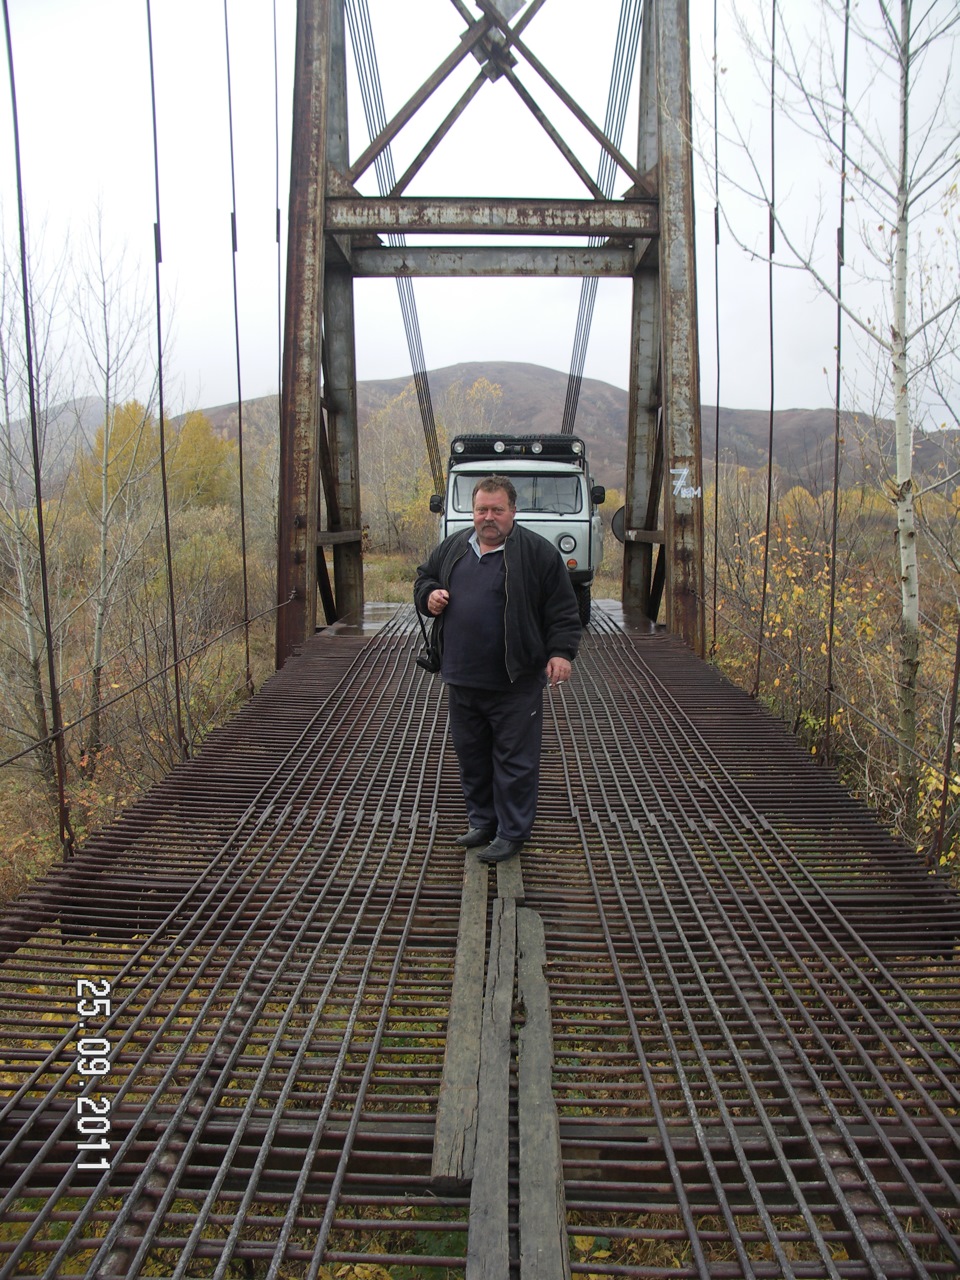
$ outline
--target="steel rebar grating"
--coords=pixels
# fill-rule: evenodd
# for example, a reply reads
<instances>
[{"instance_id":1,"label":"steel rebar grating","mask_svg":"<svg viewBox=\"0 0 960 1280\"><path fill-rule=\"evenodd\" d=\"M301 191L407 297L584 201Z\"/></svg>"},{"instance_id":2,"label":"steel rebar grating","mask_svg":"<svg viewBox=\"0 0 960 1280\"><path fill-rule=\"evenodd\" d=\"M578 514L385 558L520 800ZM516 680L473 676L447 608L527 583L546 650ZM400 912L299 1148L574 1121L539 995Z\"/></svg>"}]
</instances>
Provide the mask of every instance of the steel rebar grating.
<instances>
[{"instance_id":1,"label":"steel rebar grating","mask_svg":"<svg viewBox=\"0 0 960 1280\"><path fill-rule=\"evenodd\" d=\"M1 1275L331 1276L365 1266L392 1278L467 1274L469 1192L430 1181L464 878L459 791L439 682L417 669L414 615L405 607L373 638L335 629L317 636L231 723L124 818L7 911L0 924L3 1014ZM541 808L534 839L522 856L524 901L543 921L572 1274L659 1277L936 1277L960 1271L960 1001L957 898L879 828L752 703L668 636L631 634L599 607L570 685L547 697ZM519 1274L516 1071L511 1072L508 1157L511 1272Z\"/></svg>"}]
</instances>

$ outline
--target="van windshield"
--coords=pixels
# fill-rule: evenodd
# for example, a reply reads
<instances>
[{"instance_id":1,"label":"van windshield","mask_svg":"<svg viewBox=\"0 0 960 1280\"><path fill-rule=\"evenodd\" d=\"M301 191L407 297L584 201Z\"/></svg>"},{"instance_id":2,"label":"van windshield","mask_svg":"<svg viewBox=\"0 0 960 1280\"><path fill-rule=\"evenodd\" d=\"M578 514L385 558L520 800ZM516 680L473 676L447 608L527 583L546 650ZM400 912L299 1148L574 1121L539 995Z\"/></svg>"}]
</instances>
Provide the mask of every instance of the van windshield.
<instances>
[{"instance_id":1,"label":"van windshield","mask_svg":"<svg viewBox=\"0 0 960 1280\"><path fill-rule=\"evenodd\" d=\"M582 511L582 497L580 477L569 473L551 474L539 473L509 476L517 491L517 514L530 513L573 514ZM452 490L452 507L455 512L470 514L472 510L472 493L477 480L477 475L455 475Z\"/></svg>"}]
</instances>

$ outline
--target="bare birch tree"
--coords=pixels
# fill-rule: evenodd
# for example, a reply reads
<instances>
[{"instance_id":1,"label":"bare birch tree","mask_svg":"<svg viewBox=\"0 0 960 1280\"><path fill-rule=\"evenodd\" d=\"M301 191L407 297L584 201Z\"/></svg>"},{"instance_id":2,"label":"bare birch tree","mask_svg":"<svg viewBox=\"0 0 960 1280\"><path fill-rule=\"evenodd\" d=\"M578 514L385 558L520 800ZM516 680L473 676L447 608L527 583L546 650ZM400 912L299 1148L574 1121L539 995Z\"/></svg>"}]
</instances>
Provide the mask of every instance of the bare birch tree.
<instances>
[{"instance_id":1,"label":"bare birch tree","mask_svg":"<svg viewBox=\"0 0 960 1280\"><path fill-rule=\"evenodd\" d=\"M94 570L88 600L92 610L90 649L91 687L84 756L92 769L102 745L104 646L107 623L125 572L154 530L161 510L155 494L150 494L144 483L159 467L156 429L150 409L135 398L145 382L152 383L148 354L149 318L146 298L135 274L128 269L123 251L111 254L105 249L102 218L98 216L78 265L73 308L79 327L86 374L98 395L101 424L90 449L84 452L79 487L96 530Z\"/></svg>"},{"instance_id":2,"label":"bare birch tree","mask_svg":"<svg viewBox=\"0 0 960 1280\"><path fill-rule=\"evenodd\" d=\"M31 757L48 789L55 788L54 754L48 740L52 719L44 675L47 641L40 599L40 574L34 449L26 368L23 293L19 264L4 258L0 275L0 558L4 580L0 587L3 656L0 667L4 701L9 719L3 727L14 742L42 744ZM43 273L29 261L30 322L33 357L38 462L41 468L61 476L67 468L62 455L69 446L64 434L50 429L58 394L62 354L54 339L56 315L63 286L63 258ZM46 521L48 544L57 536L55 520Z\"/></svg>"},{"instance_id":3,"label":"bare birch tree","mask_svg":"<svg viewBox=\"0 0 960 1280\"><path fill-rule=\"evenodd\" d=\"M934 226L960 166L960 123L955 92L951 92L960 15L955 0L873 0L854 6L839 0L820 0L816 30L801 27L810 9L776 2L774 24L759 41L741 12L741 29L758 63L771 72L779 111L813 140L827 164L843 181L847 227L838 248L850 288L838 289L835 251L824 253L823 210L815 227L798 225L796 201L774 202L770 185L744 129L733 128L752 176L734 184L768 206L779 248L786 246L789 265L804 270L842 310L883 381L882 407L894 421L894 436L889 497L896 511L900 608L900 646L897 696L900 773L909 828L917 797L917 694L920 663L920 600L913 464L914 437L922 422L927 393L939 362L949 358L960 303L955 272L937 273L932 262L934 234L919 252L919 229Z\"/></svg>"}]
</instances>

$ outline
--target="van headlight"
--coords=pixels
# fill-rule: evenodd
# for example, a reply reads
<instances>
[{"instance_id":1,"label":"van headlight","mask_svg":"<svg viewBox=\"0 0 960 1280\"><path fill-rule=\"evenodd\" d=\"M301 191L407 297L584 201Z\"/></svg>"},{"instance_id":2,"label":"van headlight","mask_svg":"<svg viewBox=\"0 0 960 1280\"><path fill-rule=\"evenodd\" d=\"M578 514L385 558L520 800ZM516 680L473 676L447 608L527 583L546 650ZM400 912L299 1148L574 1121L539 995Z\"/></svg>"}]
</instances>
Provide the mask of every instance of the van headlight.
<instances>
[{"instance_id":1,"label":"van headlight","mask_svg":"<svg viewBox=\"0 0 960 1280\"><path fill-rule=\"evenodd\" d=\"M568 534L564 534L559 537L558 542L558 546L561 552L568 554L576 548L577 543L575 537Z\"/></svg>"}]
</instances>

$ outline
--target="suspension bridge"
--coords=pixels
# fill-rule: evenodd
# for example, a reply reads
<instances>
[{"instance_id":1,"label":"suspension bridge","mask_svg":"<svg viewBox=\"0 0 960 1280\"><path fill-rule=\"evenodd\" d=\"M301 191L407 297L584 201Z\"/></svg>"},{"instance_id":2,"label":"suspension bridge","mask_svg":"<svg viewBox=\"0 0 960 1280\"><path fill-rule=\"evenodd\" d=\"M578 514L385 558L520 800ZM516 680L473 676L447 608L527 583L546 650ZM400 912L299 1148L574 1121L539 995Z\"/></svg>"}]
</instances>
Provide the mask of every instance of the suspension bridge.
<instances>
[{"instance_id":1,"label":"suspension bridge","mask_svg":"<svg viewBox=\"0 0 960 1280\"><path fill-rule=\"evenodd\" d=\"M583 201L415 200L392 170L388 147L442 78L442 66L395 117L386 119L365 27L364 4L300 3L283 390L276 674L203 747L0 916L0 1276L225 1276L562 1280L562 1276L875 1278L956 1276L960 1270L960 899L885 831L750 698L703 661L703 560L689 150L677 125L687 95L684 3L625 6L618 60L640 47L642 120L639 164L620 153L621 73L613 76L600 173ZM547 273L561 269L590 278L613 270L633 279L635 332L622 601L596 601L572 682L546 695L543 777L538 826L522 857L491 869L455 844L463 809L440 683L415 664L421 641L412 606L387 607L364 600L350 289L356 273L397 274L429 457L439 459L409 277L421 273ZM431 139L433 147L489 81L537 62L522 33L544 3L455 3L466 28L450 65L475 57L478 77ZM586 239L580 249L409 248L402 235L542 234ZM353 161L344 153L346 28L360 61L371 145ZM572 432L592 298L585 286L563 427ZM376 163L380 195L360 197L353 184ZM610 164L632 180L628 199L614 201ZM685 467L691 484L663 483Z\"/></svg>"}]
</instances>

